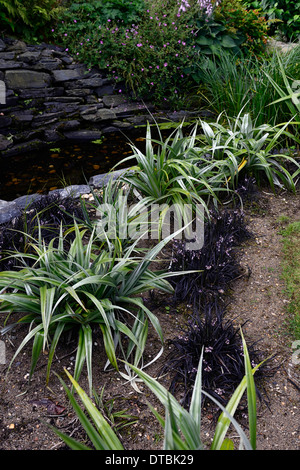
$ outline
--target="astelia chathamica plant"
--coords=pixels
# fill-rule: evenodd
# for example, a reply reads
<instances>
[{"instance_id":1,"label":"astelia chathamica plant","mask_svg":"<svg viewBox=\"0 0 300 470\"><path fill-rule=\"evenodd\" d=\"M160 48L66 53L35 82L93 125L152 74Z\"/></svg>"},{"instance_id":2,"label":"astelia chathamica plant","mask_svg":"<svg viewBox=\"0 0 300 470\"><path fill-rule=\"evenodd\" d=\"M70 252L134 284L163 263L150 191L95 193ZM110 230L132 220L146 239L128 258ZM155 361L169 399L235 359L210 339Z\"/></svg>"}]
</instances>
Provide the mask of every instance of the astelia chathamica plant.
<instances>
[{"instance_id":1,"label":"astelia chathamica plant","mask_svg":"<svg viewBox=\"0 0 300 470\"><path fill-rule=\"evenodd\" d=\"M7 270L15 269L17 259L10 254L17 252L22 253L28 252L32 238L37 238L40 234L47 245L53 238L57 239L62 225L64 231L68 230L74 224L74 218L78 220L83 220L84 216L84 212L80 206L72 197L61 198L58 194L54 194L44 195L40 198L34 201L29 201L19 216L6 223L1 225L0 238L0 270ZM74 233L71 231L65 237L65 242L70 242Z\"/></svg>"},{"instance_id":2,"label":"astelia chathamica plant","mask_svg":"<svg viewBox=\"0 0 300 470\"><path fill-rule=\"evenodd\" d=\"M119 247L115 248L113 240L105 250L97 240L96 229L84 240L85 230L80 230L75 221L75 239L66 247L62 229L58 238L58 244L54 246L55 238L46 245L42 238L31 239L31 254L15 253L14 257L25 267L16 271L4 271L0 273L0 313L7 316L2 330L2 334L21 324L27 324L31 327L14 354L12 362L28 342L33 340L30 378L43 351L48 350L48 364L46 378L48 382L51 365L56 348L64 332L73 328L78 330L78 344L74 375L77 381L85 362L87 367L90 391L92 390L92 357L93 343L92 338L93 326L97 325L101 331L105 350L109 363L123 375L128 378L119 368L116 350L125 359L132 358L133 363L137 365L141 362L148 333L148 325L151 324L163 345L163 335L158 319L145 305L139 294L157 288L165 292L172 293L172 288L166 279L169 274L156 273L149 269L150 264L165 244L171 240L173 234L143 255L132 254L136 244L132 245L118 257ZM18 319L10 323L16 313L21 315ZM27 259L32 262L28 267Z\"/></svg>"},{"instance_id":3,"label":"astelia chathamica plant","mask_svg":"<svg viewBox=\"0 0 300 470\"><path fill-rule=\"evenodd\" d=\"M241 174L246 173L254 178L259 185L264 178L275 192L275 187L285 188L295 192L295 183L300 171L300 164L286 151L281 153L282 145L286 140L298 142L300 140L288 130L288 126L292 120L277 126L273 126L266 124L256 126L249 113L242 115L241 111L236 118L227 118L226 126L221 123L222 114L218 116L217 121L209 123L201 121L203 135L198 137L202 145L202 154L209 155L219 167L219 172L224 175L229 186L235 189L236 185ZM295 170L291 174L286 168L286 163L293 163Z\"/></svg>"},{"instance_id":4,"label":"astelia chathamica plant","mask_svg":"<svg viewBox=\"0 0 300 470\"><path fill-rule=\"evenodd\" d=\"M134 166L130 167L128 172L123 174L120 179L141 195L147 205L154 204L181 207L181 214L185 214L184 205L189 204L194 207L201 206L207 216L209 212L208 206L211 200L217 201L220 192L226 192L226 178L219 174L217 166L212 162L201 159L201 155L196 147L197 124L187 137L183 135L183 122L165 139L160 135L158 139L151 137L151 129L148 122L147 127L145 151L142 151L132 144L132 155L124 159L120 163L128 162L134 160Z\"/></svg>"},{"instance_id":5,"label":"astelia chathamica plant","mask_svg":"<svg viewBox=\"0 0 300 470\"><path fill-rule=\"evenodd\" d=\"M187 451L196 450L203 450L207 448L201 439L202 419L202 399L203 395L214 402L221 411L215 430L210 450L234 450L234 442L226 437L229 427L233 425L239 439L239 449L256 450L256 396L254 376L261 364L252 368L248 351L243 335L241 335L243 351L245 375L237 386L225 408L220 402L203 390L202 383L203 355L200 356L197 375L188 411L155 379L140 369L128 364L139 378L159 400L165 408L165 417L162 417L152 405L148 405L164 430L164 436L163 449ZM74 395L62 379L60 379L72 406L92 445L95 450L125 450L120 439L88 396L66 369L65 372L80 398L82 405L78 404ZM249 422L249 438L238 423L234 416L238 406L246 390ZM55 428L51 426L52 430L73 450L92 450L92 448Z\"/></svg>"}]
</instances>

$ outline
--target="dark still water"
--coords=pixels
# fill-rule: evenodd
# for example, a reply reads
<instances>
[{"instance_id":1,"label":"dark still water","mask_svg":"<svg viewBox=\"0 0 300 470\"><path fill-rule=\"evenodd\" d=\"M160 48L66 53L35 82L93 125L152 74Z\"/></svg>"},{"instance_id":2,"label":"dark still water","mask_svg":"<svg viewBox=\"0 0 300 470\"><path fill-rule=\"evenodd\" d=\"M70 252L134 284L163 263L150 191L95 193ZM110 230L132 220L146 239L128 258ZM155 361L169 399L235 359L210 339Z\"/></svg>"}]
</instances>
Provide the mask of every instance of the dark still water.
<instances>
[{"instance_id":1,"label":"dark still water","mask_svg":"<svg viewBox=\"0 0 300 470\"><path fill-rule=\"evenodd\" d=\"M0 199L7 200L12 200L20 196L39 192L42 193L74 184L86 184L92 176L109 172L113 166L124 158L133 154L128 139L121 133L109 134L99 143L55 143L49 148L44 148L37 151L6 158L0 158ZM143 148L145 129L135 132L135 137L127 135L135 145ZM127 167L135 164L133 160L122 166ZM119 165L118 169L123 168Z\"/></svg>"}]
</instances>

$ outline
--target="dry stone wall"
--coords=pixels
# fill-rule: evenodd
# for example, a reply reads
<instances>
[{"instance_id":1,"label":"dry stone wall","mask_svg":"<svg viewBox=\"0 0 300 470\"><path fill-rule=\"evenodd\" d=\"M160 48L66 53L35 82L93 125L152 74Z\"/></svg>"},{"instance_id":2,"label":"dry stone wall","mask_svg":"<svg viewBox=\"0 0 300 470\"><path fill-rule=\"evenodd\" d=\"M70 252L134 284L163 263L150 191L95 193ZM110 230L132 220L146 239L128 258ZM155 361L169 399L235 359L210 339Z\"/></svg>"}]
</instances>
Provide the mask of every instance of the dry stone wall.
<instances>
[{"instance_id":1,"label":"dry stone wall","mask_svg":"<svg viewBox=\"0 0 300 470\"><path fill-rule=\"evenodd\" d=\"M131 128L137 124L145 124L153 119L149 112L153 112L157 121L180 121L184 118L197 117L199 113L186 111L172 112L154 110L150 103L132 101L124 92L124 88L119 83L116 91L113 83L98 69L89 70L83 65L78 63L62 48L50 44L31 45L19 40L5 38L0 41L0 159L4 159L30 151L44 148L55 143L68 140L75 142L96 140L108 133ZM6 223L21 213L33 200L44 196L39 194L20 196L13 201L0 200L0 224ZM88 185L75 185L58 190L62 198L68 194L76 198L94 188L100 187L107 182L107 175L97 175L92 177Z\"/></svg>"},{"instance_id":2,"label":"dry stone wall","mask_svg":"<svg viewBox=\"0 0 300 470\"><path fill-rule=\"evenodd\" d=\"M0 147L1 157L7 157L18 154L66 139L79 141L84 140L94 140L100 138L103 133L110 132L130 127L135 121L137 115L148 113L147 109L143 103L130 101L128 97L119 92L122 86L116 91L112 82L97 69L88 70L85 66L79 64L62 49L55 46L46 44L38 45L28 45L21 41L8 38L0 41L0 81L4 82L6 95L0 106Z\"/></svg>"}]
</instances>

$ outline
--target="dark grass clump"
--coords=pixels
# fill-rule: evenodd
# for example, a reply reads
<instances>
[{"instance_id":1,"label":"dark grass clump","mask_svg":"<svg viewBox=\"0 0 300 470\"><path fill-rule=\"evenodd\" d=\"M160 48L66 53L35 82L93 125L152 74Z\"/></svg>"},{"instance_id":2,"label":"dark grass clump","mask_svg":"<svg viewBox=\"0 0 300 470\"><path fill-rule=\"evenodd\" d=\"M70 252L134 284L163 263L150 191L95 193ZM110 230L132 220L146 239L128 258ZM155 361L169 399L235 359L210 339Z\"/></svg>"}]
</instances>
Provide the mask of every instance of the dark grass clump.
<instances>
[{"instance_id":1,"label":"dark grass clump","mask_svg":"<svg viewBox=\"0 0 300 470\"><path fill-rule=\"evenodd\" d=\"M238 184L234 195L233 195L235 203L238 207L242 202L244 204L250 202L256 201L257 200L259 196L259 192L257 187L255 178L250 176L250 178L246 173L243 178L239 178ZM238 196L239 197L235 197L235 195Z\"/></svg>"},{"instance_id":2,"label":"dark grass clump","mask_svg":"<svg viewBox=\"0 0 300 470\"><path fill-rule=\"evenodd\" d=\"M245 224L243 213L238 210L220 212L211 214L211 219L205 223L204 230L204 242L203 247L199 250L186 250L184 241L173 241L173 255L170 267L170 271L188 271L197 270L200 272L185 274L170 279L174 289L174 295L175 301L191 303L197 309L204 303L210 301L214 298L221 298L227 289L230 282L239 277L242 273L239 263L238 263L235 249L238 245L251 236Z\"/></svg>"},{"instance_id":3,"label":"dark grass clump","mask_svg":"<svg viewBox=\"0 0 300 470\"><path fill-rule=\"evenodd\" d=\"M224 310L216 303L205 304L203 315L199 313L194 316L180 336L170 341L171 351L167 358L161 373L170 373L172 377L169 391L174 394L179 391L182 395L182 406L189 407L202 349L203 351L202 376L202 389L218 400L221 404L226 405L245 374L243 350L240 329L236 329L230 320L224 321ZM254 344L247 344L250 359L253 367L261 362L260 354L256 349ZM262 366L255 374L256 380L263 377Z\"/></svg>"},{"instance_id":4,"label":"dark grass clump","mask_svg":"<svg viewBox=\"0 0 300 470\"><path fill-rule=\"evenodd\" d=\"M46 195L30 204L30 206L23 210L22 214L11 221L0 226L0 271L16 269L16 259L10 255L14 252L26 253L29 249L30 237L38 238L40 229L41 236L47 245L53 238L58 236L61 224L64 230L70 227L74 224L74 219L80 220L84 219L81 207L76 203L72 197L61 199L59 194ZM72 233L69 234L70 240L72 239Z\"/></svg>"}]
</instances>

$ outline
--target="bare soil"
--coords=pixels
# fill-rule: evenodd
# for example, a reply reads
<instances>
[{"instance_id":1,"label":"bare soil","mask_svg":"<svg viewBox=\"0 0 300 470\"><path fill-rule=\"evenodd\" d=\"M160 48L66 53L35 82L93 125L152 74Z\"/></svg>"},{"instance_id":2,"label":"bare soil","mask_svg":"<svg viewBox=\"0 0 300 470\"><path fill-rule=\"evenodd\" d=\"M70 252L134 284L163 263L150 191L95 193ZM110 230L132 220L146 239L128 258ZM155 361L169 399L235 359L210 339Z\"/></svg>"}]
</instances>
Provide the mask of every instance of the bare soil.
<instances>
[{"instance_id":1,"label":"bare soil","mask_svg":"<svg viewBox=\"0 0 300 470\"><path fill-rule=\"evenodd\" d=\"M258 201L245 207L246 220L254 238L239 247L240 262L251 274L236 280L232 286L232 295L228 313L235 321L237 328L246 321L243 332L247 341L258 341L258 347L265 357L275 354L273 365L278 367L273 375L265 380L264 385L268 403L258 401L257 432L257 450L299 450L300 444L299 396L300 376L299 366L292 362L292 339L286 332L287 309L288 299L284 291L284 282L281 275L282 247L280 231L283 225L280 216L287 216L291 222L300 220L300 209L299 192L295 195L286 192L276 195L261 191ZM68 381L63 372L64 367L73 372L76 344L75 338L66 339L57 349L49 386L45 384L47 357L42 358L30 383L28 379L31 355L30 347L24 349L14 362L6 378L7 366L24 336L25 330L19 329L4 338L6 348L6 364L0 365L0 450L67 450L66 446L46 424L51 424L73 437L85 441L86 437L75 414L69 404L56 373ZM139 394L113 370L103 371L106 359L103 349L100 332L95 331L95 340L93 379L95 389L99 395L104 385L103 402L114 399L112 411L123 410L134 416L137 421L119 431L125 450L161 450L163 445L163 431L149 409L147 401L163 413L160 405L145 386L141 385ZM188 319L188 309L168 310L168 299L161 296L159 306L153 312L158 316L166 340L176 337ZM214 424L210 412L204 411L202 429L204 442L209 446L214 430ZM150 360L160 351L160 344L156 336L150 332L145 359ZM157 376L168 354L168 345L160 358L145 370L153 377ZM84 370L79 383L87 392L88 388ZM170 382L170 377L166 376L159 379L166 388ZM243 423L247 430L247 419Z\"/></svg>"}]
</instances>

